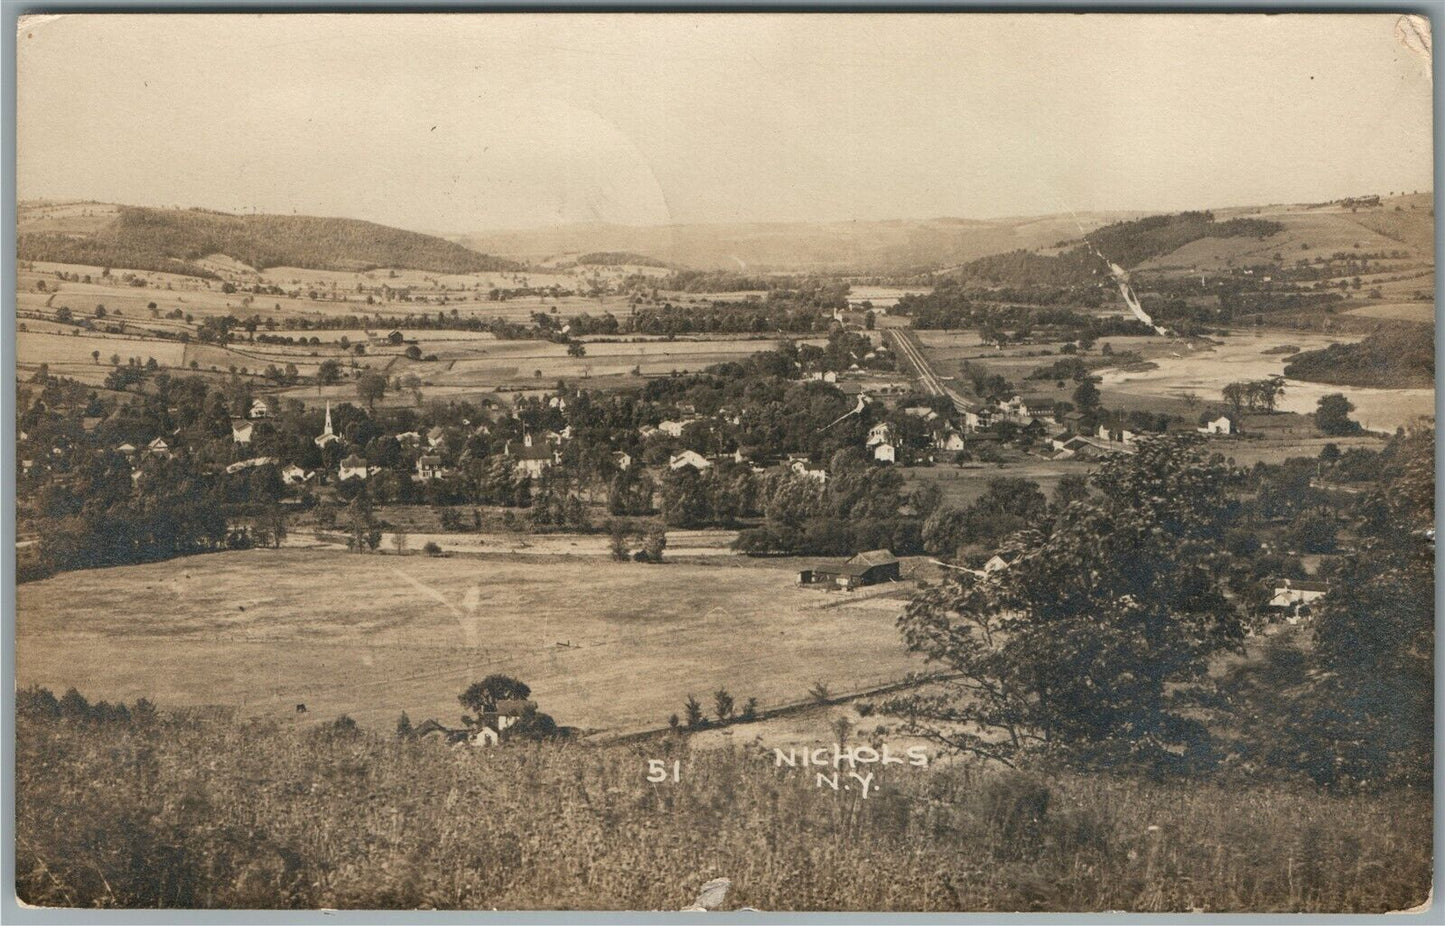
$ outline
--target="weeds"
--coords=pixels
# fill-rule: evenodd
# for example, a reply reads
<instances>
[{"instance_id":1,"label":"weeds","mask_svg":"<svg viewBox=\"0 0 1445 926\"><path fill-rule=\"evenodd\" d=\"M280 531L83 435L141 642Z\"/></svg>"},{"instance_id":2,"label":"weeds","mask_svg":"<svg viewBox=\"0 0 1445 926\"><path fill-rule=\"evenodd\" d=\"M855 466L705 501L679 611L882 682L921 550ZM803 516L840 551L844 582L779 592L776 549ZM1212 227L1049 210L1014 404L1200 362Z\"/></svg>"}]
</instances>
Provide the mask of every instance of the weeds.
<instances>
[{"instance_id":1,"label":"weeds","mask_svg":"<svg viewBox=\"0 0 1445 926\"><path fill-rule=\"evenodd\" d=\"M19 897L31 904L121 907L221 907L678 909L714 876L733 879L728 905L773 910L1059 910L1375 912L1420 904L1431 881L1429 793L1330 794L1307 785L1223 785L1067 774L998 772L965 765L882 768L871 797L816 787L813 777L744 748L696 751L679 738L644 747L524 742L486 751L370 734L341 721L312 733L271 725L157 719L102 722L64 717L46 704L19 716L17 732L17 873ZM681 759L681 782L646 783L647 758Z\"/></svg>"}]
</instances>

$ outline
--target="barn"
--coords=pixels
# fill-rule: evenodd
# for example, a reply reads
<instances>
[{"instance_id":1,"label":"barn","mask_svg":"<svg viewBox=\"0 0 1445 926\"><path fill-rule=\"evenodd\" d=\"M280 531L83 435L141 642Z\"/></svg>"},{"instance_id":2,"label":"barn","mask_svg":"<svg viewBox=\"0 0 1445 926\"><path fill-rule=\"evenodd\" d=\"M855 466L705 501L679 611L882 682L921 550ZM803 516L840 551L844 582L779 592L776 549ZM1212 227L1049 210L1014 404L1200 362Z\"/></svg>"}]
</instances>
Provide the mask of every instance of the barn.
<instances>
[{"instance_id":1,"label":"barn","mask_svg":"<svg viewBox=\"0 0 1445 926\"><path fill-rule=\"evenodd\" d=\"M901 576L899 560L888 549L878 549L857 554L840 565L818 565L810 569L800 571L799 580L801 584L821 584L850 590L854 588L899 580Z\"/></svg>"}]
</instances>

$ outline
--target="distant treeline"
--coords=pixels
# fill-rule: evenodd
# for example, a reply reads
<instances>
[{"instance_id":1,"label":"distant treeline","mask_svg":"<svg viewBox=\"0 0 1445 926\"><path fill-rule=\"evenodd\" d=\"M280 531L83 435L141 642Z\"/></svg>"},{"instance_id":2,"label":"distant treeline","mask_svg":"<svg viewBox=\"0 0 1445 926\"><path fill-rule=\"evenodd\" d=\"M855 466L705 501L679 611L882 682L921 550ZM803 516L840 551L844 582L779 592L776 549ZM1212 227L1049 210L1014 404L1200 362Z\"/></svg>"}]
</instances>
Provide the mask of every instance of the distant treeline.
<instances>
[{"instance_id":1,"label":"distant treeline","mask_svg":"<svg viewBox=\"0 0 1445 926\"><path fill-rule=\"evenodd\" d=\"M308 216L238 215L198 210L168 210L123 206L116 218L91 235L82 237L45 233L21 234L18 243L19 259L114 266L215 278L214 274L192 263L211 254L224 254L259 270L278 265L311 269L361 271L382 267L398 267L441 273L470 273L521 269L515 263L473 251L440 238L358 220Z\"/></svg>"},{"instance_id":2,"label":"distant treeline","mask_svg":"<svg viewBox=\"0 0 1445 926\"><path fill-rule=\"evenodd\" d=\"M1031 329L1038 327L1064 328L1084 336L1096 337L1110 335L1149 334L1152 330L1132 317L1099 317L1056 307L1003 305L973 301L968 290L956 280L944 280L928 294L905 294L896 304L892 314L911 316L911 327L922 330L976 328L982 330L986 339L995 340L998 333L1006 329L1014 331L1017 338L1024 338Z\"/></svg>"},{"instance_id":3,"label":"distant treeline","mask_svg":"<svg viewBox=\"0 0 1445 926\"><path fill-rule=\"evenodd\" d=\"M1298 353L1284 368L1285 375L1291 378L1337 385L1391 388L1420 388L1433 386L1435 374L1433 328L1413 327L1383 331L1369 336L1359 343L1333 344L1325 349Z\"/></svg>"},{"instance_id":4,"label":"distant treeline","mask_svg":"<svg viewBox=\"0 0 1445 926\"><path fill-rule=\"evenodd\" d=\"M1283 226L1275 222L1256 219L1236 219L1217 223L1210 211L1194 211L1115 223L1087 233L1085 241L1055 256L1022 250L984 257L967 263L950 275L960 280L1022 286L1067 286L1092 281L1108 270L1098 254L1126 268L1172 252L1193 241L1205 238L1249 237L1264 238L1281 231Z\"/></svg>"},{"instance_id":5,"label":"distant treeline","mask_svg":"<svg viewBox=\"0 0 1445 926\"><path fill-rule=\"evenodd\" d=\"M783 290L814 291L825 290L845 299L849 289L848 283L821 280L798 276L763 274L751 274L740 272L712 270L678 270L659 281L653 281L660 289L692 293L704 293Z\"/></svg>"},{"instance_id":6,"label":"distant treeline","mask_svg":"<svg viewBox=\"0 0 1445 926\"><path fill-rule=\"evenodd\" d=\"M670 266L665 262L648 256L630 252L592 252L579 256L576 260L576 264L591 266L644 266L664 268Z\"/></svg>"}]
</instances>

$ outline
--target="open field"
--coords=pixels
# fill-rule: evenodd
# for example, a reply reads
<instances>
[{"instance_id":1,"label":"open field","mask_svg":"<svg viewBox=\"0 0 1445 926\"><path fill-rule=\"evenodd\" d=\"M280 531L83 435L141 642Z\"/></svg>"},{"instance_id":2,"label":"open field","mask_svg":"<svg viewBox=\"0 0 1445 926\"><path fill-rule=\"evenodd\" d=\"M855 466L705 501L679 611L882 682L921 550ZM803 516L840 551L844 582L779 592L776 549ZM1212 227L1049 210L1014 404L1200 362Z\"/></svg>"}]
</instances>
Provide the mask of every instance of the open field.
<instances>
[{"instance_id":1,"label":"open field","mask_svg":"<svg viewBox=\"0 0 1445 926\"><path fill-rule=\"evenodd\" d=\"M1104 371L1100 388L1105 406L1115 404L1115 397L1130 397L1151 401L1164 397L1178 398L1192 392L1203 402L1218 404L1222 388L1231 382L1260 379L1281 373L1289 355L1264 353L1267 349L1287 343L1309 351L1337 342L1358 340L1358 337L1335 337L1307 332L1266 330L1261 332L1231 336L1212 349L1146 354L1159 368L1142 372ZM1392 431L1434 412L1434 391L1430 389L1382 389L1336 385L1288 380L1278 409L1312 415L1321 396L1343 392L1357 407L1354 418L1370 430ZM1118 339L1117 349L1134 346L1122 343L1129 339Z\"/></svg>"},{"instance_id":2,"label":"open field","mask_svg":"<svg viewBox=\"0 0 1445 926\"><path fill-rule=\"evenodd\" d=\"M1434 305L1430 303L1413 302L1409 303L1395 303L1373 304L1350 310L1347 314L1360 317L1415 322L1425 324L1434 324L1435 318Z\"/></svg>"},{"instance_id":3,"label":"open field","mask_svg":"<svg viewBox=\"0 0 1445 926\"><path fill-rule=\"evenodd\" d=\"M491 672L510 673L529 682L542 707L563 724L608 730L661 725L692 692L704 701L718 686L767 704L799 700L820 679L835 691L858 688L922 668L902 647L894 622L903 601L797 588L794 561L731 559L731 565L617 564L597 558L432 558L284 549L210 554L154 564L75 572L18 587L17 660L20 684L39 683L61 690L73 685L96 697L133 699L142 695L166 704L235 704L244 715L294 718L293 705L305 702L311 718L329 719L346 712L368 727L385 730L404 709L416 722L428 716L455 723L459 710L454 697L466 684Z\"/></svg>"},{"instance_id":4,"label":"open field","mask_svg":"<svg viewBox=\"0 0 1445 926\"><path fill-rule=\"evenodd\" d=\"M1054 461L1032 458L1026 460L996 464L940 465L928 467L911 467L900 470L908 485L929 483L937 486L943 494L944 504L966 508L987 492L989 481L1002 478L1023 478L1037 483L1045 495L1051 495L1061 478L1068 474L1086 475L1096 464L1075 460Z\"/></svg>"}]
</instances>

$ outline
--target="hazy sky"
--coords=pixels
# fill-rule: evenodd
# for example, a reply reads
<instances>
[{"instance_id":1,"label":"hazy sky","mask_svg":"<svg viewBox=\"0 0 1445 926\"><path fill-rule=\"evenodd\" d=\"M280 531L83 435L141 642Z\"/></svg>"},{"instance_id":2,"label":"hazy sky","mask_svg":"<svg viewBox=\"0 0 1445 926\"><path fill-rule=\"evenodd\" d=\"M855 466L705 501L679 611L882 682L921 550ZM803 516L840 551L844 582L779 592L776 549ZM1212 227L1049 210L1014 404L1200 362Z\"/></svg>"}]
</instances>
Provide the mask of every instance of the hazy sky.
<instances>
[{"instance_id":1,"label":"hazy sky","mask_svg":"<svg viewBox=\"0 0 1445 926\"><path fill-rule=\"evenodd\" d=\"M350 216L429 231L461 232L584 221L667 223L1020 215L1096 209L1156 210L1324 199L1431 187L1431 82L1427 63L1398 40L1396 16L966 15L81 15L22 22L18 56L18 183L20 196Z\"/></svg>"}]
</instances>

